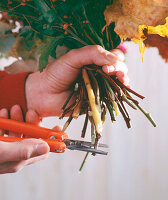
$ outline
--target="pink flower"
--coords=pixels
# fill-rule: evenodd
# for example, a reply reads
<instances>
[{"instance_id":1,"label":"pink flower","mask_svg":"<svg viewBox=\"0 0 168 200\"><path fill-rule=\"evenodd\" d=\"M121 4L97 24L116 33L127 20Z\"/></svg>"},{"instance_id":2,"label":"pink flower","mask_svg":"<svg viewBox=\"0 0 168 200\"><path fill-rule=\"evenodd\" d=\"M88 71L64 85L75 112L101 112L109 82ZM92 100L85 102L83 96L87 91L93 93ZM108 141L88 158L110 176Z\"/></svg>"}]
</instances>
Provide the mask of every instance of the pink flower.
<instances>
[{"instance_id":1,"label":"pink flower","mask_svg":"<svg viewBox=\"0 0 168 200\"><path fill-rule=\"evenodd\" d=\"M121 42L116 48L121 50L121 52L122 50L124 54L125 52L126 54L127 50Z\"/></svg>"}]
</instances>

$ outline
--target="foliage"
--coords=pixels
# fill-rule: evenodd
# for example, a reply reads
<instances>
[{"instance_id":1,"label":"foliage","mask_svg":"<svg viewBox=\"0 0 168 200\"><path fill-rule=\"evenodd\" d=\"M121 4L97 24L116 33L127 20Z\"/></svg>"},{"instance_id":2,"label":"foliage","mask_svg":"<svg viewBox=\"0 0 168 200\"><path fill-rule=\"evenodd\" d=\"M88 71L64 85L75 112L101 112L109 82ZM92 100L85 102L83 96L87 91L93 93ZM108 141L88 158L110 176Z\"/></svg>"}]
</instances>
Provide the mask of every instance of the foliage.
<instances>
[{"instance_id":1,"label":"foliage","mask_svg":"<svg viewBox=\"0 0 168 200\"><path fill-rule=\"evenodd\" d=\"M102 32L102 29L105 25L104 15L103 14L106 6L112 3L111 0L98 1L94 0L81 0L77 1L73 0L69 0L65 1L61 0L54 1L48 0L43 1L39 0L19 1L10 1L2 0L0 4L0 10L8 12L11 17L15 16L16 20L20 21L22 25L21 29L17 36L18 37L24 37L24 43L20 42L16 48L18 55L16 56L24 58L35 57L34 56L34 48L41 55L39 61L39 69L41 70L45 67L50 56L56 59L56 49L58 45L62 45L66 46L69 50L75 48L79 48L85 45L99 44L109 50L118 46L120 42L120 38L114 31L114 22L109 26L106 31ZM19 52L20 48L26 50ZM47 49L51 49L48 53ZM25 55L27 50L27 57ZM98 20L98 23L94 23ZM24 55L21 54L24 52Z\"/></svg>"},{"instance_id":2,"label":"foliage","mask_svg":"<svg viewBox=\"0 0 168 200\"><path fill-rule=\"evenodd\" d=\"M116 25L115 28L116 33L123 39L128 39L126 38L132 39L135 43L139 44L142 57L145 49L145 44L147 44L142 42L146 39L142 33L143 29L148 29L149 33L147 34L157 34L163 37L163 41L167 40L168 36L168 27L165 23L166 21L166 17L168 17L168 6L167 8L168 1L166 0L130 0L115 0L114 4L106 7L108 8L105 11L105 16L107 24L108 26L111 22L115 22ZM154 41L152 42L155 47L158 47L158 45L154 45L155 43L158 44ZM151 41L152 37L150 37ZM166 59L168 60L168 56ZM155 36L154 39L155 41Z\"/></svg>"}]
</instances>

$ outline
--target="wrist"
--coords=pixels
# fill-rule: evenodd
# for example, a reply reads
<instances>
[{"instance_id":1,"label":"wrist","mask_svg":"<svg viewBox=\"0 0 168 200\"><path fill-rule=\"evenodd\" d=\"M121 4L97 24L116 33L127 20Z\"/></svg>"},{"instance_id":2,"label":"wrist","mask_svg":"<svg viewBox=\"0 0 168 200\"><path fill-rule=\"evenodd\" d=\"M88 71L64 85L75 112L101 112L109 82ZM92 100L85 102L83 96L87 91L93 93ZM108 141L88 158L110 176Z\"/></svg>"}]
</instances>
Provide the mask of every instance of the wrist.
<instances>
[{"instance_id":1,"label":"wrist","mask_svg":"<svg viewBox=\"0 0 168 200\"><path fill-rule=\"evenodd\" d=\"M37 112L38 115L39 113L39 109L40 105L38 105L40 101L39 101L41 97L42 90L41 89L41 73L39 72L35 72L33 73L32 73L27 77L25 85L25 93L27 106L27 110L31 109Z\"/></svg>"}]
</instances>

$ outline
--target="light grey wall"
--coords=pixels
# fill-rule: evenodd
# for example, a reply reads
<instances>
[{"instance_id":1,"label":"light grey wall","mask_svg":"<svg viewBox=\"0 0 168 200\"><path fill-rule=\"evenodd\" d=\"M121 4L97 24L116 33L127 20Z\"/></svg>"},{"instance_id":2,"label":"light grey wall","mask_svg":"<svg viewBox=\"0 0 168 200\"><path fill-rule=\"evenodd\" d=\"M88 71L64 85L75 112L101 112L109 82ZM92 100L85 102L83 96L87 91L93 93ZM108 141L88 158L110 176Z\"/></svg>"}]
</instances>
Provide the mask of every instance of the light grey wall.
<instances>
[{"instance_id":1,"label":"light grey wall","mask_svg":"<svg viewBox=\"0 0 168 200\"><path fill-rule=\"evenodd\" d=\"M127 62L132 88L147 97L142 103L143 107L150 112L158 124L158 128L153 128L151 125L140 112L129 109L132 120L132 129L128 130L123 121L122 117L118 117L117 121L112 125L109 119L106 121L101 142L107 143L110 147L108 156L103 156L89 157L82 173L78 174L78 170L84 155L84 153L67 151L65 154L53 154L46 160L26 168L17 174L5 175L0 175L0 200L80 200L164 200L168 200L168 105L167 101L168 97L168 65L160 58L156 49L145 50L144 62L142 64L138 48L133 44L129 42L128 47ZM83 121L82 118L73 122L71 126L67 131L71 138L79 139ZM56 124L63 124L64 122L54 118L48 118L43 121L43 126L51 128ZM89 138L89 129L88 131L88 140Z\"/></svg>"}]
</instances>

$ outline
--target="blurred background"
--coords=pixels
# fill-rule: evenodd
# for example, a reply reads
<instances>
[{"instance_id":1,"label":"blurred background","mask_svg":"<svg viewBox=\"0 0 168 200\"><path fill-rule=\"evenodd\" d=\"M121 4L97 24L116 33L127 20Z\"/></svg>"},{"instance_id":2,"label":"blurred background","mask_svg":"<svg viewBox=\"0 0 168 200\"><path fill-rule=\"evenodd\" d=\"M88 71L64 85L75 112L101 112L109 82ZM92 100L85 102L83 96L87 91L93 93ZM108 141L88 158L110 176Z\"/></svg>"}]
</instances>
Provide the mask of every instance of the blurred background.
<instances>
[{"instance_id":1,"label":"blurred background","mask_svg":"<svg viewBox=\"0 0 168 200\"><path fill-rule=\"evenodd\" d=\"M103 156L99 155L94 157L90 155L83 169L82 173L77 172L86 153L77 152L68 150L63 154L51 154L48 159L27 167L15 174L0 175L0 200L52 200L56 199L63 200L147 200L168 200L168 88L168 67L158 54L158 50L153 48L146 49L143 64L140 55L138 46L130 42L124 44L127 48L128 52L125 59L129 69L130 82L133 89L146 97L143 101L140 102L143 107L151 113L158 126L155 128L151 125L141 112L129 109L132 121L132 128L128 130L121 116L118 117L116 122L113 125L108 117L104 126L101 142L109 144L109 152L107 156ZM82 117L76 121L73 121L67 131L71 138L80 139L81 130L83 125L83 119ZM57 124L62 125L66 122L54 117L50 117L43 120L43 126L51 128ZM5 60L1 60L0 63L1 68L9 63ZM90 140L90 131L88 127L86 140Z\"/></svg>"}]
</instances>

